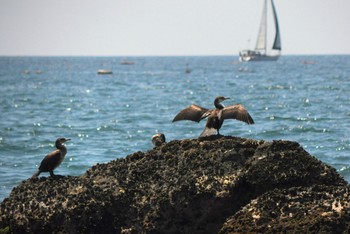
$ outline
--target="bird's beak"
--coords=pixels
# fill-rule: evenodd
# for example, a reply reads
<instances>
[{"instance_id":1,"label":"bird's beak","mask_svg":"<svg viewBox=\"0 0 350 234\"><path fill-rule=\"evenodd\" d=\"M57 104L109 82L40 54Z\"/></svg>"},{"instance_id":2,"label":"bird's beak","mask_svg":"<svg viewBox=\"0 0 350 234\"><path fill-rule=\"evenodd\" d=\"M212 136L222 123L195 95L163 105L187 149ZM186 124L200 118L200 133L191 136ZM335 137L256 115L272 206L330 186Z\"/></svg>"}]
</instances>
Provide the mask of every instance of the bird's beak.
<instances>
[{"instance_id":1,"label":"bird's beak","mask_svg":"<svg viewBox=\"0 0 350 234\"><path fill-rule=\"evenodd\" d=\"M69 139L65 139L65 142L72 140L68 138Z\"/></svg>"},{"instance_id":2,"label":"bird's beak","mask_svg":"<svg viewBox=\"0 0 350 234\"><path fill-rule=\"evenodd\" d=\"M225 97L225 100L230 99L229 97Z\"/></svg>"}]
</instances>

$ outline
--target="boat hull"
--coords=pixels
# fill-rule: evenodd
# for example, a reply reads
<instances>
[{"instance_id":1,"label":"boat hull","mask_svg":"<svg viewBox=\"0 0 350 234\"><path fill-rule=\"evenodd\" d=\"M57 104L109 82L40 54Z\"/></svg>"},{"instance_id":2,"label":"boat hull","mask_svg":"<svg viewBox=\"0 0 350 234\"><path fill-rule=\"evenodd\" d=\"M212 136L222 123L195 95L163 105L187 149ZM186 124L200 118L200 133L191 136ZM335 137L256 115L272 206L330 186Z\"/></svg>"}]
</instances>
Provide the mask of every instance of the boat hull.
<instances>
[{"instance_id":1,"label":"boat hull","mask_svg":"<svg viewBox=\"0 0 350 234\"><path fill-rule=\"evenodd\" d=\"M113 74L112 70L107 70L101 69L97 71L97 74L102 75L106 75Z\"/></svg>"},{"instance_id":2,"label":"boat hull","mask_svg":"<svg viewBox=\"0 0 350 234\"><path fill-rule=\"evenodd\" d=\"M262 54L258 52L252 51L242 51L244 52L240 52L239 57L240 61L243 62L263 61L277 61L280 56L281 55L270 55Z\"/></svg>"}]
</instances>

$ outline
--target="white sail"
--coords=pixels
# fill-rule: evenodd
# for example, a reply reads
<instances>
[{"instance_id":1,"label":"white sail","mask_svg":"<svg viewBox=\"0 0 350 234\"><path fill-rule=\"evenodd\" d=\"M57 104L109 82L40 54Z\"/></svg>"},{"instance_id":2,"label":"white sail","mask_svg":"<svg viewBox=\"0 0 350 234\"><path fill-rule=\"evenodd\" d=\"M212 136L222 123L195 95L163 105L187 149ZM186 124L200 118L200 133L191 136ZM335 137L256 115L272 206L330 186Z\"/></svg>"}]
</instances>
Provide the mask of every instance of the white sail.
<instances>
[{"instance_id":1,"label":"white sail","mask_svg":"<svg viewBox=\"0 0 350 234\"><path fill-rule=\"evenodd\" d=\"M265 52L266 48L267 40L266 41L267 33L267 0L264 0L264 4L263 11L260 23L259 31L257 40L255 49L258 50L264 50Z\"/></svg>"}]
</instances>

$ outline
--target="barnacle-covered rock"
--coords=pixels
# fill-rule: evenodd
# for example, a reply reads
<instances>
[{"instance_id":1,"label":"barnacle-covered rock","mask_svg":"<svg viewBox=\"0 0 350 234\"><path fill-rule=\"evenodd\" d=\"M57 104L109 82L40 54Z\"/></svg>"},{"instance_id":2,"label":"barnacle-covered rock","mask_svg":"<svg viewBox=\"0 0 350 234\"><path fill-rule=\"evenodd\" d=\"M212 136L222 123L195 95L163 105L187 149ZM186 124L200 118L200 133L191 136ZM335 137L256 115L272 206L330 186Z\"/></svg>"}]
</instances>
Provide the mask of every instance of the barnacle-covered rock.
<instances>
[{"instance_id":1,"label":"barnacle-covered rock","mask_svg":"<svg viewBox=\"0 0 350 234\"><path fill-rule=\"evenodd\" d=\"M284 141L275 141L269 142L233 137L213 136L208 138L176 140L158 146L146 152L138 152L105 164L96 164L81 176L71 177L29 179L18 185L0 205L0 233L149 233L217 233L240 232L246 230L253 232L266 232L271 225L282 228L285 224L292 230L307 230L307 222L321 228L316 230L335 230L336 223L342 224L336 231L346 231L350 224L348 220L349 206L348 185L336 171L310 155L296 142ZM307 220L297 219L305 213L311 215ZM320 196L324 198L325 206L320 205ZM318 213L324 217L316 220ZM288 208L290 201L297 201ZM300 222L299 226L289 222Z\"/></svg>"}]
</instances>

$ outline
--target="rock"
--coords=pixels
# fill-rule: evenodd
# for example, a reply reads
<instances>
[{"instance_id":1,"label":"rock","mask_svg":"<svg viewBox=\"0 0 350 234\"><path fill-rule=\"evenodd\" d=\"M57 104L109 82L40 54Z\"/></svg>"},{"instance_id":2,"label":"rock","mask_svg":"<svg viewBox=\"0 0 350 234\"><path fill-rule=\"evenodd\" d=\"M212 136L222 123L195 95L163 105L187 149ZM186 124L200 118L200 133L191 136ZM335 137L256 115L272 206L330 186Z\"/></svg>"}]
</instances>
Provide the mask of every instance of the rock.
<instances>
[{"instance_id":1,"label":"rock","mask_svg":"<svg viewBox=\"0 0 350 234\"><path fill-rule=\"evenodd\" d=\"M239 232L247 230L254 232L264 232L270 230L281 230L286 225L292 230L308 230L308 224L315 226L314 230L348 230L350 223L348 215L349 207L348 184L334 169L311 156L296 142L284 141L267 142L233 137L216 137L188 140L175 140L146 152L137 152L124 158L115 160L105 164L97 164L80 177L70 176L56 179L44 178L24 181L11 192L10 196L0 204L0 231L18 233L28 232L39 233L217 233ZM318 214L325 214L323 219L316 219ZM292 223L296 220L303 224L298 226ZM311 216L307 219L302 219L304 213ZM334 229L337 223L343 224L338 229ZM291 203L293 212L287 212ZM321 196L328 205L323 206ZM267 229L272 225L276 225L276 229ZM340 202L333 204L332 197Z\"/></svg>"},{"instance_id":2,"label":"rock","mask_svg":"<svg viewBox=\"0 0 350 234\"><path fill-rule=\"evenodd\" d=\"M350 213L349 186L333 186L315 185L310 187L295 187L287 189L275 189L264 194L253 200L234 215L227 220L220 232L221 233L302 233L350 233Z\"/></svg>"}]
</instances>

